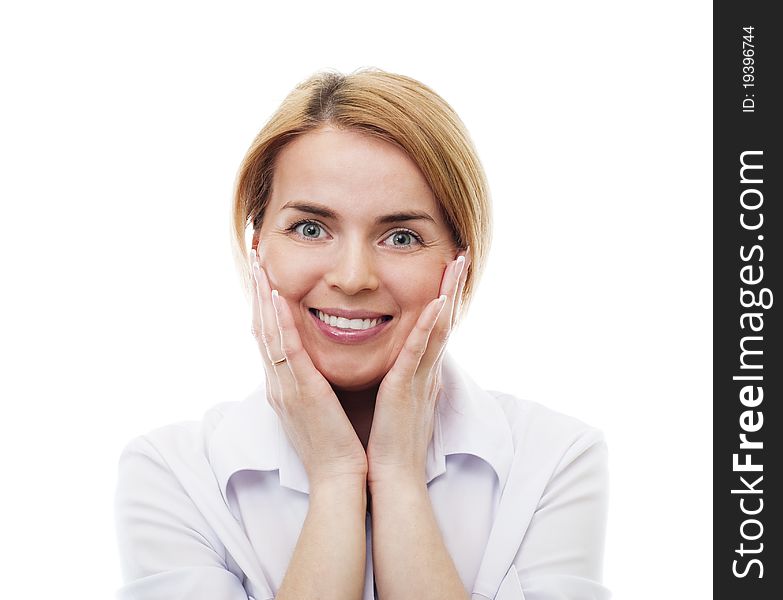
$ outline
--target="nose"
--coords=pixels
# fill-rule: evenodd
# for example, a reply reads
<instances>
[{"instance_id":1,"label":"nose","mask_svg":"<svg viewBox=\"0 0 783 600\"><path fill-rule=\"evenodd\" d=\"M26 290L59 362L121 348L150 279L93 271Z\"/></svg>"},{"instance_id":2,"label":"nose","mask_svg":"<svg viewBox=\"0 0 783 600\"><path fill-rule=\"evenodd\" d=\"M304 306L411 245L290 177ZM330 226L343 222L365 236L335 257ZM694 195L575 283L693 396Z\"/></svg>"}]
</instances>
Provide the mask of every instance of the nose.
<instances>
[{"instance_id":1,"label":"nose","mask_svg":"<svg viewBox=\"0 0 783 600\"><path fill-rule=\"evenodd\" d=\"M366 290L372 291L378 288L379 281L376 269L375 260L372 249L367 247L366 243L359 240L347 240L336 248L334 261L325 274L325 281L330 287L339 289L346 295L354 295Z\"/></svg>"}]
</instances>

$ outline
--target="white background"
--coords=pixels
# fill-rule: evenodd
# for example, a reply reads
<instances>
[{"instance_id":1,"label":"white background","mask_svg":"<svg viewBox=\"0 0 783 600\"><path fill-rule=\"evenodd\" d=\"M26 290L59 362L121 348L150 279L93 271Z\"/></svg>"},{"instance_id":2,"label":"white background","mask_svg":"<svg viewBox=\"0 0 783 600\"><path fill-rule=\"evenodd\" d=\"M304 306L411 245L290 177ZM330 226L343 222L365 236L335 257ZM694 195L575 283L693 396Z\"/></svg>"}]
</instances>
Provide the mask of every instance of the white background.
<instances>
[{"instance_id":1,"label":"white background","mask_svg":"<svg viewBox=\"0 0 783 600\"><path fill-rule=\"evenodd\" d=\"M410 75L431 86L456 108L474 138L493 190L495 235L488 268L466 321L450 340L452 351L481 385L538 401L604 429L610 446L612 486L605 580L617 599L711 598L712 14L710 2L525 2L509 13L508 3L324 2L282 8L282 3L114 2L35 2L4 4L0 16L1 95L0 103L2 326L2 564L1 597L109 598L120 584L112 508L118 453L130 438L175 420L196 419L217 402L242 399L258 382L260 366L229 245L229 200L238 163L256 132L292 87L317 69L373 66Z\"/></svg>"}]
</instances>

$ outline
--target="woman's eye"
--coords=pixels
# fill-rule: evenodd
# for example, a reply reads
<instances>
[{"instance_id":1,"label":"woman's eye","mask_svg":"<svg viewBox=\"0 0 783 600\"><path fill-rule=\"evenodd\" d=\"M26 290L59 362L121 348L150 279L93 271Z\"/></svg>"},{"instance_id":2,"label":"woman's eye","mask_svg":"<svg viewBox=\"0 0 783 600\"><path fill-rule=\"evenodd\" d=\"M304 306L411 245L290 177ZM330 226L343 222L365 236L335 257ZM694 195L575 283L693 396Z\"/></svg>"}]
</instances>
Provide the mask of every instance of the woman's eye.
<instances>
[{"instance_id":1,"label":"woman's eye","mask_svg":"<svg viewBox=\"0 0 783 600\"><path fill-rule=\"evenodd\" d=\"M291 229L296 232L302 237L312 239L320 239L320 234L324 232L322 226L315 222L311 221L304 221L294 225Z\"/></svg>"},{"instance_id":2,"label":"woman's eye","mask_svg":"<svg viewBox=\"0 0 783 600\"><path fill-rule=\"evenodd\" d=\"M392 233L386 240L391 242L388 245L395 247L409 247L421 242L421 238L412 232L407 230L399 230Z\"/></svg>"}]
</instances>

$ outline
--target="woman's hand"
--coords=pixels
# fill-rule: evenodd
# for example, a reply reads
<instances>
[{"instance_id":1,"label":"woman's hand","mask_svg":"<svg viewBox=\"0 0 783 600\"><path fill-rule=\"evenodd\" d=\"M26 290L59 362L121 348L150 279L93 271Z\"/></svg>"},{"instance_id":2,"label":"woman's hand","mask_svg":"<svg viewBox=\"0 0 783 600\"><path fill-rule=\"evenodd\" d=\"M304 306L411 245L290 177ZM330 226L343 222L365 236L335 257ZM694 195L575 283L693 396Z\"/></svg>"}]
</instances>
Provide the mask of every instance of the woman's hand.
<instances>
[{"instance_id":1,"label":"woman's hand","mask_svg":"<svg viewBox=\"0 0 783 600\"><path fill-rule=\"evenodd\" d=\"M468 269L467 252L457 257L445 270L440 289L440 296L425 307L394 364L381 383L377 396L372 425L367 448L369 486L388 481L399 483L402 478L414 482L423 482L425 477L426 452L433 433L436 399L440 388L441 364L446 344L459 308Z\"/></svg>"},{"instance_id":2,"label":"woman's hand","mask_svg":"<svg viewBox=\"0 0 783 600\"><path fill-rule=\"evenodd\" d=\"M251 256L255 284L252 299L253 333L258 342L265 368L267 399L279 417L306 470L311 490L325 483L338 483L343 478L350 484L361 478L363 486L367 472L367 461L364 449L330 384L314 366L302 344L289 307L285 299L271 289L265 272L258 262L256 252L252 249ZM284 356L287 360L275 365Z\"/></svg>"}]
</instances>

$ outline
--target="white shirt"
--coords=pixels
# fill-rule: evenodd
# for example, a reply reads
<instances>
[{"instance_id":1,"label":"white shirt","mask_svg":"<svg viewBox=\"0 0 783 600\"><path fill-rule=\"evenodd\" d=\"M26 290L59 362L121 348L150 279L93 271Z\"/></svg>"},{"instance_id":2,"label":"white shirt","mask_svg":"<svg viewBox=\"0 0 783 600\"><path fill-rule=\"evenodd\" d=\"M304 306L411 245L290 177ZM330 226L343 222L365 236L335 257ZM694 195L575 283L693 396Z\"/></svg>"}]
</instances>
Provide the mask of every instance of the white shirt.
<instances>
[{"instance_id":1,"label":"white shirt","mask_svg":"<svg viewBox=\"0 0 783 600\"><path fill-rule=\"evenodd\" d=\"M600 432L575 419L503 393L480 389L447 351L443 362L442 389L437 402L435 424L427 455L426 478L433 509L445 543L471 600L605 600L611 595L601 583L607 496L606 447ZM285 574L308 510L309 488L305 469L269 404L263 384L243 401L222 403L207 412L202 422L185 422L162 427L131 441L120 456L115 513L124 584L117 593L121 600L268 600L274 598ZM364 600L373 600L372 523L368 513Z\"/></svg>"}]
</instances>

